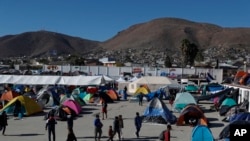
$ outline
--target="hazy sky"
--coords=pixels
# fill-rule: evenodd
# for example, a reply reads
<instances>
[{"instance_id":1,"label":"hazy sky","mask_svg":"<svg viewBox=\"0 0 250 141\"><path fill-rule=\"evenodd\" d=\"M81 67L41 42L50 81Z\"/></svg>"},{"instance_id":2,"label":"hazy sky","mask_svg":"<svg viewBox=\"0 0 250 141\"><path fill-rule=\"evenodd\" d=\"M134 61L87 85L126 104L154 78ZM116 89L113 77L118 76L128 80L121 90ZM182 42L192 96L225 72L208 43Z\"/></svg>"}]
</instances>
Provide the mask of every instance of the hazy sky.
<instances>
[{"instance_id":1,"label":"hazy sky","mask_svg":"<svg viewBox=\"0 0 250 141\"><path fill-rule=\"evenodd\" d=\"M60 33L92 40L103 41L111 38L117 34L117 32L121 31L135 24L150 21L158 18L169 17L180 18L192 21L215 24L224 27L250 27L250 0L0 0L0 36L19 34L25 32L44 30Z\"/></svg>"}]
</instances>

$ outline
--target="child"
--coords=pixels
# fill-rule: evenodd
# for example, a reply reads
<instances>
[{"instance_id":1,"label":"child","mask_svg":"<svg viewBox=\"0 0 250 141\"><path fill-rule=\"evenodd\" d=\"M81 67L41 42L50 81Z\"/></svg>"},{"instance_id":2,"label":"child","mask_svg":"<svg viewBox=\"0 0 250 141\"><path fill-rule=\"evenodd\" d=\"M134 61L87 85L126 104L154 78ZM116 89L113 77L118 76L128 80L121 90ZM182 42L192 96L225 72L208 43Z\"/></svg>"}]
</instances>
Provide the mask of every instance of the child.
<instances>
[{"instance_id":1,"label":"child","mask_svg":"<svg viewBox=\"0 0 250 141\"><path fill-rule=\"evenodd\" d=\"M113 141L113 132L111 124L109 127L108 133L109 139L106 141Z\"/></svg>"},{"instance_id":2,"label":"child","mask_svg":"<svg viewBox=\"0 0 250 141\"><path fill-rule=\"evenodd\" d=\"M171 136L170 132L171 128L172 130L171 125L167 125L167 129L164 133L164 141L170 141L170 136L171 138L170 134Z\"/></svg>"}]
</instances>

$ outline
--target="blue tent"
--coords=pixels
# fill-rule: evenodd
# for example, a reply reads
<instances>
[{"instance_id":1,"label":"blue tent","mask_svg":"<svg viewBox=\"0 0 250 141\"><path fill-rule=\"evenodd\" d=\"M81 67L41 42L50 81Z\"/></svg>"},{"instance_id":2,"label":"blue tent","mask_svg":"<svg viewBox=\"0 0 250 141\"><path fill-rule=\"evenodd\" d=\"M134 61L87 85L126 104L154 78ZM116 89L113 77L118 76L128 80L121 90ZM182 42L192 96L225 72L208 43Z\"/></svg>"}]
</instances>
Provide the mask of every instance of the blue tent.
<instances>
[{"instance_id":1,"label":"blue tent","mask_svg":"<svg viewBox=\"0 0 250 141\"><path fill-rule=\"evenodd\" d=\"M147 100L149 101L153 99L155 97L159 97L157 98L162 99L164 95L165 99L167 96L166 97L166 92L165 92L161 89L159 89L153 92L148 93L146 96Z\"/></svg>"},{"instance_id":2,"label":"blue tent","mask_svg":"<svg viewBox=\"0 0 250 141\"><path fill-rule=\"evenodd\" d=\"M192 141L214 141L214 139L212 133L208 127L203 125L198 125L194 127L192 131L191 140Z\"/></svg>"},{"instance_id":3,"label":"blue tent","mask_svg":"<svg viewBox=\"0 0 250 141\"><path fill-rule=\"evenodd\" d=\"M227 139L230 138L230 126L239 126L244 127L248 126L249 127L250 126L250 122L249 121L239 120L238 121L234 121L229 124L223 128L219 135L219 139L218 137L219 140L223 139Z\"/></svg>"},{"instance_id":4,"label":"blue tent","mask_svg":"<svg viewBox=\"0 0 250 141\"><path fill-rule=\"evenodd\" d=\"M197 103L195 99L191 94L187 92L182 92L184 93L177 93L176 97L173 104L173 111L180 112L181 112L181 111L185 106L186 108L186 105L190 104L194 104L196 105Z\"/></svg>"},{"instance_id":5,"label":"blue tent","mask_svg":"<svg viewBox=\"0 0 250 141\"><path fill-rule=\"evenodd\" d=\"M246 113L240 113L236 114L231 117L230 116L229 122L232 122L240 120L249 121L250 121L250 113L248 112L244 112Z\"/></svg>"},{"instance_id":6,"label":"blue tent","mask_svg":"<svg viewBox=\"0 0 250 141\"><path fill-rule=\"evenodd\" d=\"M149 122L165 124L170 123L170 124L174 124L177 120L176 116L171 113L173 112L170 112L165 103L164 103L159 99L156 97L149 102L149 103L144 112L143 117L143 122Z\"/></svg>"}]
</instances>

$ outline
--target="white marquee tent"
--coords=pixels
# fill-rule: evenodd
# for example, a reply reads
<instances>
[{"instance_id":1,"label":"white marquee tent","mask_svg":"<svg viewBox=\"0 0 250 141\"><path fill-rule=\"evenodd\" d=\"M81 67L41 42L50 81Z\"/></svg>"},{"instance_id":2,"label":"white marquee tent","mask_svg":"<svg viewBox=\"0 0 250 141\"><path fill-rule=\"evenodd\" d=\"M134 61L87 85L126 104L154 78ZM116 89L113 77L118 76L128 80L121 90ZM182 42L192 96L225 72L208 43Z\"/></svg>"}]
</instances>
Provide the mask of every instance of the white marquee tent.
<instances>
[{"instance_id":1,"label":"white marquee tent","mask_svg":"<svg viewBox=\"0 0 250 141\"><path fill-rule=\"evenodd\" d=\"M102 75L102 76L60 76L49 76L25 75L0 75L0 84L15 84L34 85L53 85L57 84L60 85L99 85L104 84L104 83L113 81L113 79L107 76Z\"/></svg>"}]
</instances>

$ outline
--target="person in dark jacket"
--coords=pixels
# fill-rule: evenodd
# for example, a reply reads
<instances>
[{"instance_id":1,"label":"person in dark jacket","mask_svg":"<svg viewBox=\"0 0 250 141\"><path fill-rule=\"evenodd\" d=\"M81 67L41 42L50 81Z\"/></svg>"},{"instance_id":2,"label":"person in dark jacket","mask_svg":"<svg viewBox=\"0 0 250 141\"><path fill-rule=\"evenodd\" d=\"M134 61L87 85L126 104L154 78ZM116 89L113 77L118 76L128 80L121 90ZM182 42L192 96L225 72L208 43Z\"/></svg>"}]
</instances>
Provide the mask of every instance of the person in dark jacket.
<instances>
[{"instance_id":1,"label":"person in dark jacket","mask_svg":"<svg viewBox=\"0 0 250 141\"><path fill-rule=\"evenodd\" d=\"M120 127L119 120L118 116L116 116L113 123L113 127L114 137L117 132L118 136L119 141L121 140Z\"/></svg>"},{"instance_id":2,"label":"person in dark jacket","mask_svg":"<svg viewBox=\"0 0 250 141\"><path fill-rule=\"evenodd\" d=\"M143 93L139 93L138 98L139 102L139 106L142 106L143 104Z\"/></svg>"},{"instance_id":3,"label":"person in dark jacket","mask_svg":"<svg viewBox=\"0 0 250 141\"><path fill-rule=\"evenodd\" d=\"M2 135L5 135L6 126L8 125L7 119L8 119L6 112L7 111L3 111L1 116L0 117L0 126L2 126Z\"/></svg>"},{"instance_id":4,"label":"person in dark jacket","mask_svg":"<svg viewBox=\"0 0 250 141\"><path fill-rule=\"evenodd\" d=\"M49 129L48 130L48 140L51 141L51 133L53 136L53 141L57 140L56 139L55 128L55 126L57 123L56 119L54 118L54 114L51 114L50 117L46 122L45 130Z\"/></svg>"},{"instance_id":5,"label":"person in dark jacket","mask_svg":"<svg viewBox=\"0 0 250 141\"><path fill-rule=\"evenodd\" d=\"M67 140L65 141L77 141L76 137L73 130L73 120L74 120L72 115L68 114L70 115L67 115L67 119L68 133Z\"/></svg>"},{"instance_id":6,"label":"person in dark jacket","mask_svg":"<svg viewBox=\"0 0 250 141\"><path fill-rule=\"evenodd\" d=\"M95 131L94 130L95 137L95 141L97 141L97 137L98 139L98 141L100 141L100 139L102 135L102 129L103 125L99 117L99 115L96 115L96 117L94 121Z\"/></svg>"},{"instance_id":7,"label":"person in dark jacket","mask_svg":"<svg viewBox=\"0 0 250 141\"><path fill-rule=\"evenodd\" d=\"M137 138L139 138L139 133L141 128L142 122L141 118L138 112L136 112L136 116L134 120L135 125L136 129L135 135L136 133Z\"/></svg>"}]
</instances>

